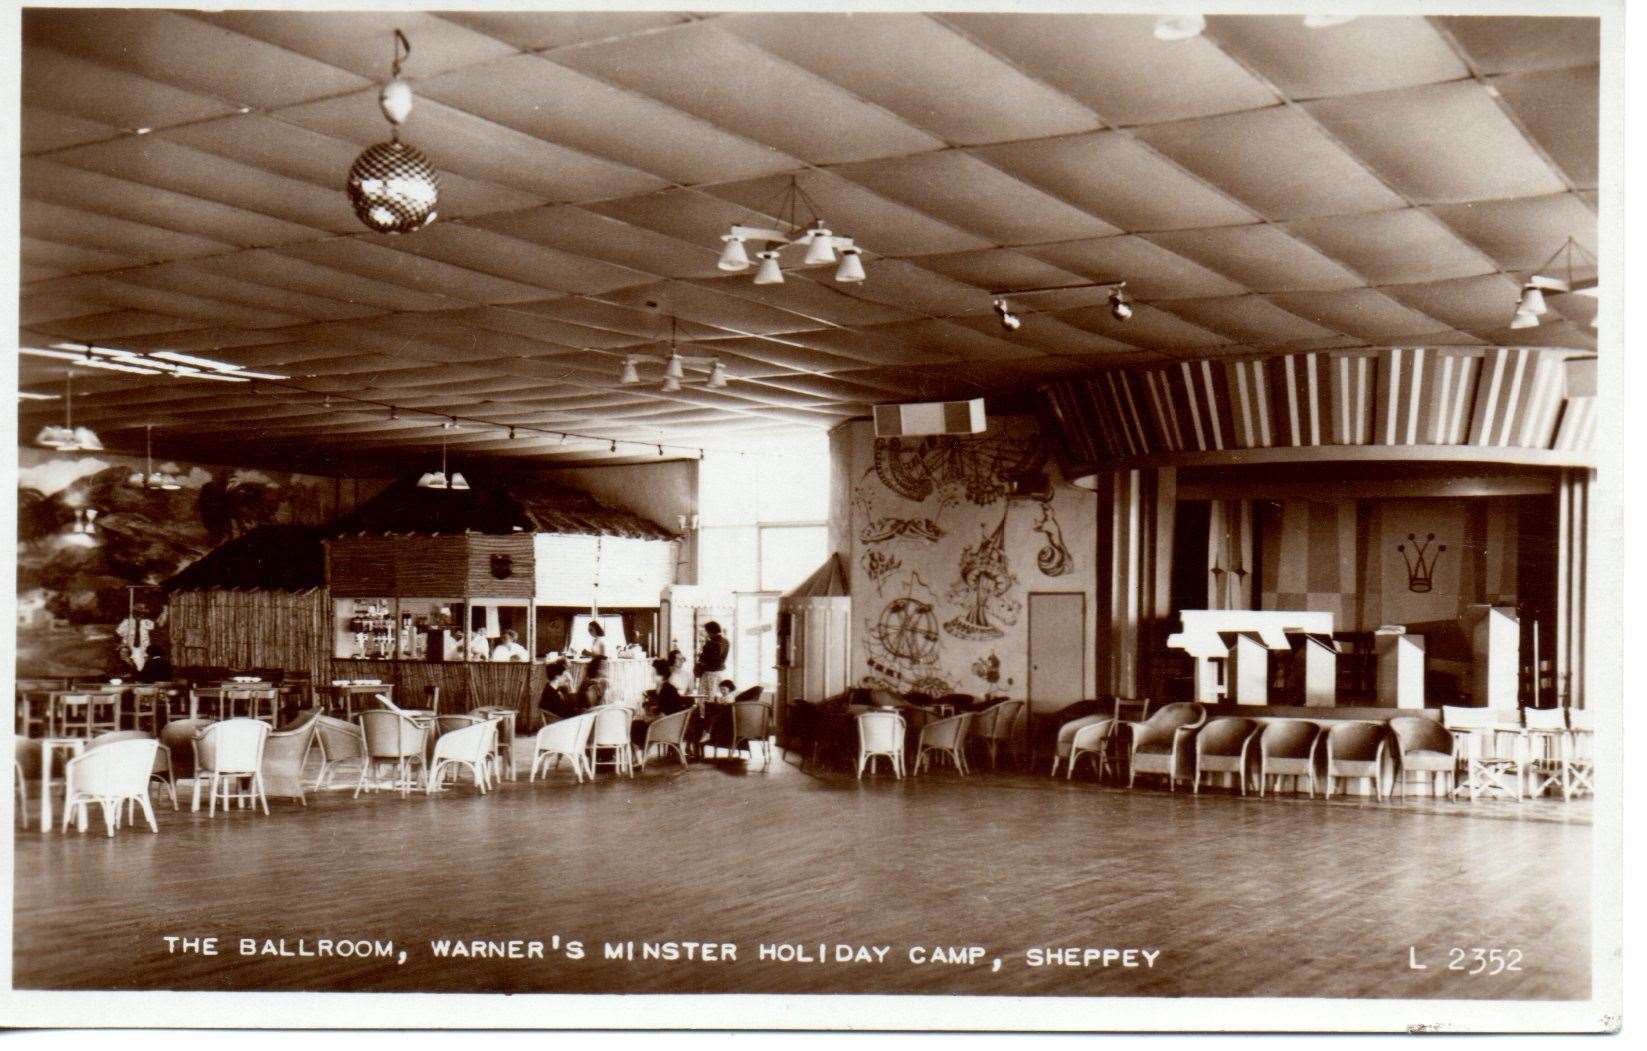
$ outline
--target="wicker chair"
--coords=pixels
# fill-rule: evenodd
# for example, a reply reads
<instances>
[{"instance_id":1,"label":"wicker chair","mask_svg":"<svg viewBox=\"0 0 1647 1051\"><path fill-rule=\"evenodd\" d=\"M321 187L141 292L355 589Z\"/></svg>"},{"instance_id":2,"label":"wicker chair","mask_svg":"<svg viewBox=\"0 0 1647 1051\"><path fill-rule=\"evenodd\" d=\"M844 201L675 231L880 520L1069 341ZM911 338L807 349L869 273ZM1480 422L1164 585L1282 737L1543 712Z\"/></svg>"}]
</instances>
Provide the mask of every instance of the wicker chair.
<instances>
[{"instance_id":1,"label":"wicker chair","mask_svg":"<svg viewBox=\"0 0 1647 1051\"><path fill-rule=\"evenodd\" d=\"M113 741L69 759L65 771L65 804L61 828L66 832L72 819L84 830L90 805L96 803L102 810L107 835L112 837L120 822L120 804L140 806L152 832L159 832L149 797L149 785L159 744L156 739L146 737Z\"/></svg>"},{"instance_id":2,"label":"wicker chair","mask_svg":"<svg viewBox=\"0 0 1647 1051\"><path fill-rule=\"evenodd\" d=\"M536 735L533 759L528 779L534 782L540 770L544 772L557 765L561 757L570 758L578 782L582 784L586 771L592 778L594 770L589 765L589 752L595 717L591 712L558 720L541 728Z\"/></svg>"},{"instance_id":3,"label":"wicker chair","mask_svg":"<svg viewBox=\"0 0 1647 1051\"><path fill-rule=\"evenodd\" d=\"M1460 757L1456 739L1434 719L1418 716L1400 716L1389 719L1389 726L1395 741L1396 776L1394 788L1397 795L1404 797L1408 773L1418 773L1428 777L1431 783L1431 796L1444 798L1438 781L1443 777L1447 780L1446 793L1449 797L1456 786Z\"/></svg>"},{"instance_id":4,"label":"wicker chair","mask_svg":"<svg viewBox=\"0 0 1647 1051\"><path fill-rule=\"evenodd\" d=\"M266 792L285 798L297 798L302 805L307 806L305 790L305 770L310 752L317 740L319 709L312 709L301 713L288 727L269 733L264 748L262 770Z\"/></svg>"},{"instance_id":5,"label":"wicker chair","mask_svg":"<svg viewBox=\"0 0 1647 1051\"><path fill-rule=\"evenodd\" d=\"M217 801L221 793L227 810L231 791L242 779L247 782L246 792L236 795L244 809L249 799L254 804L261 802L264 812L268 813L267 797L261 771L264 746L271 730L268 723L259 720L236 718L213 723L203 729L195 740L195 777L192 808L197 812L201 779L207 779L209 786L209 813L214 816Z\"/></svg>"},{"instance_id":6,"label":"wicker chair","mask_svg":"<svg viewBox=\"0 0 1647 1051\"><path fill-rule=\"evenodd\" d=\"M397 771L396 785L404 799L415 783L409 769L415 763L428 770L425 756L428 724L399 711L379 709L363 711L358 716L365 741L366 760L362 765L355 791L356 798L362 789L369 789L369 775L379 763L394 763Z\"/></svg>"},{"instance_id":7,"label":"wicker chair","mask_svg":"<svg viewBox=\"0 0 1647 1051\"><path fill-rule=\"evenodd\" d=\"M1367 779L1372 782L1376 799L1383 800L1383 764L1386 748L1386 727L1383 723L1340 722L1328 729L1325 735L1326 761L1326 775L1325 798L1331 798L1334 778L1352 780Z\"/></svg>"},{"instance_id":8,"label":"wicker chair","mask_svg":"<svg viewBox=\"0 0 1647 1051\"><path fill-rule=\"evenodd\" d=\"M986 749L992 771L997 768L1000 748L1004 743L1010 746L1019 714L1026 707L1023 700L1005 700L975 714L972 724L970 738L981 741Z\"/></svg>"},{"instance_id":9,"label":"wicker chair","mask_svg":"<svg viewBox=\"0 0 1647 1051\"><path fill-rule=\"evenodd\" d=\"M1241 794L1246 795L1251 753L1260 725L1254 720L1236 717L1223 717L1209 721L1195 736L1194 763L1192 770L1192 792L1198 794L1203 773L1235 773Z\"/></svg>"},{"instance_id":10,"label":"wicker chair","mask_svg":"<svg viewBox=\"0 0 1647 1051\"><path fill-rule=\"evenodd\" d=\"M601 763L600 754L603 750L611 752L609 763L618 774L634 775L632 727L634 710L626 705L610 704L591 709L594 720L589 746L589 769L592 778Z\"/></svg>"},{"instance_id":11,"label":"wicker chair","mask_svg":"<svg viewBox=\"0 0 1647 1051\"><path fill-rule=\"evenodd\" d=\"M653 720L648 726L640 757L640 768L643 773L653 748L658 748L665 758L672 751L677 755L682 767L687 766L686 747L689 724L696 709L688 708L679 712Z\"/></svg>"},{"instance_id":12,"label":"wicker chair","mask_svg":"<svg viewBox=\"0 0 1647 1051\"><path fill-rule=\"evenodd\" d=\"M1297 792L1299 777L1307 777L1310 798L1314 798L1317 785L1316 768L1316 752L1320 734L1319 727L1311 721L1286 719L1269 722L1259 734L1259 793L1262 797L1268 789L1270 778L1274 778L1277 791L1281 777L1290 776L1293 780L1293 791Z\"/></svg>"},{"instance_id":13,"label":"wicker chair","mask_svg":"<svg viewBox=\"0 0 1647 1051\"><path fill-rule=\"evenodd\" d=\"M328 788L337 766L355 761L364 769L368 764L364 734L360 726L323 713L316 720L316 738L321 754L321 766L316 782L316 789Z\"/></svg>"},{"instance_id":14,"label":"wicker chair","mask_svg":"<svg viewBox=\"0 0 1647 1051\"><path fill-rule=\"evenodd\" d=\"M749 745L748 751L742 753L750 762L753 758L753 744L758 741L762 746L764 770L769 768L772 753L771 734L771 707L761 700L734 700L732 707L732 729L731 750L735 753L740 752L739 745Z\"/></svg>"},{"instance_id":15,"label":"wicker chair","mask_svg":"<svg viewBox=\"0 0 1647 1051\"><path fill-rule=\"evenodd\" d=\"M161 746L156 748L153 766L150 777L151 782L158 781L167 789L174 811L179 810L172 771L171 753L168 748ZM140 730L133 729L107 732L89 741L86 746L87 751L122 741L135 740L149 740L161 744L156 738ZM128 807L128 821L131 815L130 808Z\"/></svg>"},{"instance_id":16,"label":"wicker chair","mask_svg":"<svg viewBox=\"0 0 1647 1051\"><path fill-rule=\"evenodd\" d=\"M486 794L490 780L489 769L496 750L495 740L497 725L494 721L483 720L443 733L435 742L432 760L426 772L426 794L433 794L441 783L444 773L456 767L468 768L481 795Z\"/></svg>"},{"instance_id":17,"label":"wicker chair","mask_svg":"<svg viewBox=\"0 0 1647 1051\"><path fill-rule=\"evenodd\" d=\"M878 756L888 758L895 777L902 779L904 768L904 747L907 725L903 716L896 711L876 710L859 713L856 718L859 745L857 761L857 776L861 780L867 765L873 772L873 760Z\"/></svg>"},{"instance_id":18,"label":"wicker chair","mask_svg":"<svg viewBox=\"0 0 1647 1051\"><path fill-rule=\"evenodd\" d=\"M921 728L917 741L917 756L914 769L917 775L926 769L929 754L947 757L961 775L966 776L969 771L965 756L965 745L972 713L964 712L954 716L930 722Z\"/></svg>"},{"instance_id":19,"label":"wicker chair","mask_svg":"<svg viewBox=\"0 0 1647 1051\"><path fill-rule=\"evenodd\" d=\"M1048 775L1055 778L1060 767L1069 761L1074 738L1077 732L1086 727L1099 724L1114 725L1112 716L1098 713L1067 720L1060 725L1056 740L1052 765Z\"/></svg>"},{"instance_id":20,"label":"wicker chair","mask_svg":"<svg viewBox=\"0 0 1647 1051\"><path fill-rule=\"evenodd\" d=\"M1207 721L1204 706L1191 702L1178 702L1164 706L1144 721L1128 724L1131 731L1128 746L1128 788L1133 787L1138 773L1163 773L1169 778L1169 790L1175 790L1179 770L1185 767L1190 750L1190 737Z\"/></svg>"},{"instance_id":21,"label":"wicker chair","mask_svg":"<svg viewBox=\"0 0 1647 1051\"><path fill-rule=\"evenodd\" d=\"M514 708L495 705L489 705L473 708L469 714L498 722L497 757L505 776L510 780L516 780L516 742L518 711Z\"/></svg>"},{"instance_id":22,"label":"wicker chair","mask_svg":"<svg viewBox=\"0 0 1647 1051\"><path fill-rule=\"evenodd\" d=\"M1115 767L1113 749L1116 721L1112 718L1099 716L1094 722L1086 719L1073 721L1077 724L1069 739L1069 749L1066 779L1072 780L1079 761L1083 756L1091 756L1098 775L1101 779L1107 770L1113 774Z\"/></svg>"}]
</instances>

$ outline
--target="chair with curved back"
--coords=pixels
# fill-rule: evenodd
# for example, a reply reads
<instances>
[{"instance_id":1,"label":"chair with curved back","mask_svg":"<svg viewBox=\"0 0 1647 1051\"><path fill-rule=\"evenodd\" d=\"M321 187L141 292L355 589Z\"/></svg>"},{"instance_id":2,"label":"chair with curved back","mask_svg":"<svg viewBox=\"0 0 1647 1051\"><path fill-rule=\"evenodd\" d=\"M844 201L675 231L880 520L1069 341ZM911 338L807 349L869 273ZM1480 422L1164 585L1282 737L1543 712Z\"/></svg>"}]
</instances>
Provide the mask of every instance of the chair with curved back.
<instances>
[{"instance_id":1,"label":"chair with curved back","mask_svg":"<svg viewBox=\"0 0 1647 1051\"><path fill-rule=\"evenodd\" d=\"M1055 778L1059 769L1070 759L1073 740L1077 732L1088 726L1112 722L1115 704L1108 705L1106 711L1101 701L1080 701L1078 709L1086 713L1072 718L1067 718L1060 725L1055 740L1054 755L1049 775Z\"/></svg>"},{"instance_id":2,"label":"chair with curved back","mask_svg":"<svg viewBox=\"0 0 1647 1051\"><path fill-rule=\"evenodd\" d=\"M1214 773L1234 774L1242 796L1247 793L1248 773L1259 726L1255 720L1241 717L1220 717L1207 722L1195 736L1192 773L1192 793L1198 794L1203 774Z\"/></svg>"},{"instance_id":3,"label":"chair with curved back","mask_svg":"<svg viewBox=\"0 0 1647 1051\"><path fill-rule=\"evenodd\" d=\"M383 708L363 711L357 715L364 736L365 754L355 791L356 798L361 790L370 788L369 777L380 763L394 763L397 772L396 785L404 798L415 784L410 769L415 762L427 771L426 748L428 729L433 720L422 722L400 711Z\"/></svg>"},{"instance_id":4,"label":"chair with curved back","mask_svg":"<svg viewBox=\"0 0 1647 1051\"><path fill-rule=\"evenodd\" d=\"M1278 793L1280 778L1290 776L1293 780L1293 792L1297 792L1300 778L1307 778L1309 796L1313 799L1317 788L1316 759L1321 729L1309 720L1278 719L1270 722L1260 731L1258 748L1259 796L1266 795L1272 777Z\"/></svg>"},{"instance_id":5,"label":"chair with curved back","mask_svg":"<svg viewBox=\"0 0 1647 1051\"><path fill-rule=\"evenodd\" d=\"M1331 798L1335 778L1342 780L1368 779L1372 782L1375 798L1383 800L1383 764L1385 755L1387 730L1385 724L1348 721L1335 723L1325 732L1326 768L1325 798Z\"/></svg>"},{"instance_id":6,"label":"chair with curved back","mask_svg":"<svg viewBox=\"0 0 1647 1051\"><path fill-rule=\"evenodd\" d=\"M970 738L982 742L988 755L991 770L997 769L1000 749L1003 745L1010 746L1014 739L1018 719L1025 706L1024 700L1003 700L975 714L971 727Z\"/></svg>"},{"instance_id":7,"label":"chair with curved back","mask_svg":"<svg viewBox=\"0 0 1647 1051\"><path fill-rule=\"evenodd\" d=\"M227 810L231 798L237 798L242 808L261 802L264 812L268 813L267 797L261 770L264 749L270 730L269 723L249 718L234 718L207 725L195 739L195 777L192 809L198 811L200 780L206 779L209 786L209 813L214 816L220 794ZM230 793L241 781L247 782L245 792Z\"/></svg>"},{"instance_id":8,"label":"chair with curved back","mask_svg":"<svg viewBox=\"0 0 1647 1051\"><path fill-rule=\"evenodd\" d=\"M1191 737L1206 721L1207 715L1204 706L1193 702L1177 702L1164 706L1142 722L1129 723L1130 734L1128 744L1128 787L1133 788L1138 773L1161 773L1168 777L1169 789L1174 791L1180 770L1187 768L1190 759Z\"/></svg>"},{"instance_id":9,"label":"chair with curved back","mask_svg":"<svg viewBox=\"0 0 1647 1051\"><path fill-rule=\"evenodd\" d=\"M672 751L678 756L682 767L687 766L686 748L688 729L691 718L695 713L695 708L689 708L654 720L648 725L640 756L640 769L644 773L648 758L656 747L664 758Z\"/></svg>"},{"instance_id":10,"label":"chair with curved back","mask_svg":"<svg viewBox=\"0 0 1647 1051\"><path fill-rule=\"evenodd\" d=\"M364 733L358 724L344 721L323 712L316 720L316 741L321 751L321 766L316 783L317 790L329 787L335 769L345 763L356 762L363 768L369 765L367 758Z\"/></svg>"},{"instance_id":11,"label":"chair with curved back","mask_svg":"<svg viewBox=\"0 0 1647 1051\"><path fill-rule=\"evenodd\" d=\"M771 738L771 707L763 701L755 699L735 699L732 705L732 727L731 750L738 754L740 743L751 746L745 754L748 761L753 761L753 744L758 741L762 745L763 759L762 770L769 769L772 749ZM737 696L744 698L751 691L745 691Z\"/></svg>"},{"instance_id":12,"label":"chair with curved back","mask_svg":"<svg viewBox=\"0 0 1647 1051\"><path fill-rule=\"evenodd\" d=\"M160 744L158 739L143 731L134 729L107 732L87 742L86 751L102 747L121 741L134 740L154 740L157 746L150 778L151 783L157 780L167 789L174 811L179 810L172 770L171 752L168 748ZM131 813L128 805L128 820Z\"/></svg>"},{"instance_id":13,"label":"chair with curved back","mask_svg":"<svg viewBox=\"0 0 1647 1051\"><path fill-rule=\"evenodd\" d=\"M866 766L873 772L873 761L877 756L889 759L895 777L902 779L904 767L904 750L907 725L903 716L895 710L872 710L859 713L856 717L859 745L857 761L857 778L862 779Z\"/></svg>"},{"instance_id":14,"label":"chair with curved back","mask_svg":"<svg viewBox=\"0 0 1647 1051\"><path fill-rule=\"evenodd\" d=\"M427 794L434 794L441 785L445 772L456 772L455 767L468 769L479 792L484 796L489 788L491 759L495 754L496 721L479 720L473 723L443 733L435 742L432 758L426 771L425 786Z\"/></svg>"},{"instance_id":15,"label":"chair with curved back","mask_svg":"<svg viewBox=\"0 0 1647 1051\"><path fill-rule=\"evenodd\" d=\"M613 767L615 773L634 775L632 726L634 710L626 705L607 704L591 709L593 728L590 738L588 768L592 778L602 763L600 756L602 751L611 752L611 758L606 764Z\"/></svg>"},{"instance_id":16,"label":"chair with curved back","mask_svg":"<svg viewBox=\"0 0 1647 1051\"><path fill-rule=\"evenodd\" d=\"M115 740L97 748L90 748L69 760L65 769L65 803L61 829L66 832L72 819L83 830L86 824L90 805L96 803L102 810L107 835L111 837L119 826L121 804L140 807L152 832L159 832L149 797L149 786L155 763L155 754L160 748L158 741L146 735L140 738Z\"/></svg>"},{"instance_id":17,"label":"chair with curved back","mask_svg":"<svg viewBox=\"0 0 1647 1051\"><path fill-rule=\"evenodd\" d=\"M535 781L540 769L545 773L559 762L561 757L570 758L578 782L582 784L586 772L593 778L593 769L589 765L589 749L595 718L591 712L561 719L542 727L536 735L533 759L528 780Z\"/></svg>"},{"instance_id":18,"label":"chair with curved back","mask_svg":"<svg viewBox=\"0 0 1647 1051\"><path fill-rule=\"evenodd\" d=\"M965 755L965 746L973 713L963 712L956 715L930 722L921 727L917 740L917 755L914 772L918 775L926 769L929 755L947 757L960 775L965 776L969 773Z\"/></svg>"},{"instance_id":19,"label":"chair with curved back","mask_svg":"<svg viewBox=\"0 0 1647 1051\"><path fill-rule=\"evenodd\" d=\"M1428 778L1433 798L1449 798L1457 782L1460 759L1457 740L1436 720L1420 716L1398 716L1390 719L1388 724L1394 740L1395 778L1393 787L1396 795L1404 798L1409 773L1418 773ZM1445 796L1439 783L1443 777L1446 781Z\"/></svg>"},{"instance_id":20,"label":"chair with curved back","mask_svg":"<svg viewBox=\"0 0 1647 1051\"><path fill-rule=\"evenodd\" d=\"M498 760L501 765L504 776L511 780L516 780L516 740L518 712L515 708L497 705L485 705L472 709L469 714L497 722L497 736L496 747Z\"/></svg>"},{"instance_id":21,"label":"chair with curved back","mask_svg":"<svg viewBox=\"0 0 1647 1051\"><path fill-rule=\"evenodd\" d=\"M310 753L317 741L319 709L309 709L301 712L288 725L269 734L264 746L262 772L266 792L283 798L296 798L306 808L305 771Z\"/></svg>"}]
</instances>

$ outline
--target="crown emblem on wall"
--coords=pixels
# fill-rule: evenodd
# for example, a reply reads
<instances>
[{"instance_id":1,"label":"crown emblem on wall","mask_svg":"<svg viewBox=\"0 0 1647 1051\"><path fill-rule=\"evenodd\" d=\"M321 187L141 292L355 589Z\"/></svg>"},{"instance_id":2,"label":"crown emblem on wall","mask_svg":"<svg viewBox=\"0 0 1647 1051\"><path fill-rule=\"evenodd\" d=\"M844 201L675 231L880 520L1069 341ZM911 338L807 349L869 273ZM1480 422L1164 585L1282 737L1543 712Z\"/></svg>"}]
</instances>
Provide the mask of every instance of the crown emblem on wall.
<instances>
[{"instance_id":1,"label":"crown emblem on wall","mask_svg":"<svg viewBox=\"0 0 1647 1051\"><path fill-rule=\"evenodd\" d=\"M1402 553L1407 566L1409 591L1416 593L1429 593L1432 589L1434 568L1439 555L1447 549L1445 544L1437 545L1432 551L1429 546L1435 539L1435 533L1429 533L1420 541L1415 534L1409 533L1407 539L1413 549L1409 552L1409 543L1398 544L1397 550Z\"/></svg>"}]
</instances>

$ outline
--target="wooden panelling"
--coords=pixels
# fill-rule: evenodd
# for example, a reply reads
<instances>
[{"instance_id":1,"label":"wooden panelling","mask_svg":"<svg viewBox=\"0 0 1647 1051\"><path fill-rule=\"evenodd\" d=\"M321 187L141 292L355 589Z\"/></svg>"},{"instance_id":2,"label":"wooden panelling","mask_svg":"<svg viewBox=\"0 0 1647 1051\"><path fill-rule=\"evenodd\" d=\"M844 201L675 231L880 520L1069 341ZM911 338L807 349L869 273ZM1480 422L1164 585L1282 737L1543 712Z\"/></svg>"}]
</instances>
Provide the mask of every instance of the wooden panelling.
<instances>
[{"instance_id":1,"label":"wooden panelling","mask_svg":"<svg viewBox=\"0 0 1647 1051\"><path fill-rule=\"evenodd\" d=\"M300 592L221 590L174 592L167 601L175 667L224 667L244 671L259 668L276 668L309 674L314 682L329 678L329 601L323 589Z\"/></svg>"},{"instance_id":2,"label":"wooden panelling","mask_svg":"<svg viewBox=\"0 0 1647 1051\"><path fill-rule=\"evenodd\" d=\"M535 590L534 537L530 534L523 533L511 536L489 536L473 535L464 538L467 558L467 590L463 593L469 597L531 598ZM498 568L506 570L506 576L499 576L494 570L494 556L501 560Z\"/></svg>"},{"instance_id":3,"label":"wooden panelling","mask_svg":"<svg viewBox=\"0 0 1647 1051\"><path fill-rule=\"evenodd\" d=\"M1594 432L1593 394L1570 380L1573 351L1551 349L1456 347L1323 351L1229 361L1205 359L1149 368L1115 368L1041 388L1042 410L1060 437L1065 458L1075 474L1178 455L1205 461L1205 454L1349 446L1373 448L1471 447L1477 450L1542 450L1587 455Z\"/></svg>"},{"instance_id":4,"label":"wooden panelling","mask_svg":"<svg viewBox=\"0 0 1647 1051\"><path fill-rule=\"evenodd\" d=\"M531 598L535 582L533 536L524 533L512 536L488 536L476 534L457 536L382 536L342 537L329 541L329 585L333 594L342 597L462 597ZM511 575L502 579L492 574L492 555L508 555Z\"/></svg>"}]
</instances>

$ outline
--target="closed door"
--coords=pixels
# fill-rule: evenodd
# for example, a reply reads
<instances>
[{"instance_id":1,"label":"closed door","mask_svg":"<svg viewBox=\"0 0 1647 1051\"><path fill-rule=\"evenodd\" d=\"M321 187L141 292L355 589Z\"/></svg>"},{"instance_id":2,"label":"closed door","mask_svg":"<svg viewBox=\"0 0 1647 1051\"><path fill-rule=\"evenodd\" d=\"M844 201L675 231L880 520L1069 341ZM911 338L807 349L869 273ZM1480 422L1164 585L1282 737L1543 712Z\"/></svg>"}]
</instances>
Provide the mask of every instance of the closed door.
<instances>
[{"instance_id":1,"label":"closed door","mask_svg":"<svg viewBox=\"0 0 1647 1051\"><path fill-rule=\"evenodd\" d=\"M1086 634L1085 619L1085 596L1081 593L1030 593L1029 598L1029 696L1035 711L1055 711L1083 699L1085 691Z\"/></svg>"}]
</instances>

